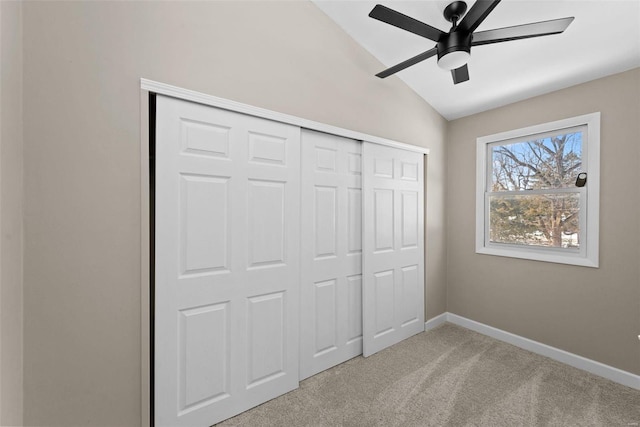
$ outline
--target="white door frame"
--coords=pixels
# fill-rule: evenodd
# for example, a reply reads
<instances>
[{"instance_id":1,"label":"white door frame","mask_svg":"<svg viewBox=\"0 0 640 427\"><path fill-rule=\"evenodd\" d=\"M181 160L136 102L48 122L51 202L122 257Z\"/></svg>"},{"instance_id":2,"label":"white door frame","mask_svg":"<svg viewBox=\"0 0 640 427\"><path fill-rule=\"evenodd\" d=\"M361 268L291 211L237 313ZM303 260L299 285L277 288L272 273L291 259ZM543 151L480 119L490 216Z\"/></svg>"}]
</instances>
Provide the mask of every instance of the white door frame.
<instances>
[{"instance_id":1,"label":"white door frame","mask_svg":"<svg viewBox=\"0 0 640 427\"><path fill-rule=\"evenodd\" d=\"M147 427L152 425L151 413L153 405L151 390L152 351L151 290L151 249L150 245L151 209L150 171L149 162L151 133L149 127L149 120L151 116L149 94L161 94L189 101L294 125L335 135L421 153L428 154L430 149L383 138L265 109L151 80L140 78L140 144L141 162L140 167L141 215L140 219L141 225L140 239L141 257L140 289L141 311L140 321L141 333L141 426Z\"/></svg>"}]
</instances>

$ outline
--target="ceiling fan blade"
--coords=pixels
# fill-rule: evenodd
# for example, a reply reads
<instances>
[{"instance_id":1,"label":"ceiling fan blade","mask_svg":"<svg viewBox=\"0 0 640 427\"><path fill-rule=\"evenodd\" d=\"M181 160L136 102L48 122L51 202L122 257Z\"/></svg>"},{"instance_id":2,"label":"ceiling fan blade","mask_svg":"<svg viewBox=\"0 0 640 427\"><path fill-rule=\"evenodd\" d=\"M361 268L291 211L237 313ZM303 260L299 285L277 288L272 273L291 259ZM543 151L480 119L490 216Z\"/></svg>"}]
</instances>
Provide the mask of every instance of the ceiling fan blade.
<instances>
[{"instance_id":1,"label":"ceiling fan blade","mask_svg":"<svg viewBox=\"0 0 640 427\"><path fill-rule=\"evenodd\" d=\"M378 4L373 8L369 14L370 17L421 36L437 42L442 35L447 34L436 28L382 5Z\"/></svg>"},{"instance_id":2,"label":"ceiling fan blade","mask_svg":"<svg viewBox=\"0 0 640 427\"><path fill-rule=\"evenodd\" d=\"M568 17L559 19L545 21L533 23L478 32L473 34L472 42L472 46L503 42L562 33L571 23L575 17Z\"/></svg>"},{"instance_id":3,"label":"ceiling fan blade","mask_svg":"<svg viewBox=\"0 0 640 427\"><path fill-rule=\"evenodd\" d=\"M488 15L500 2L500 0L477 0L468 12L464 16L457 28L467 33L472 33L485 19Z\"/></svg>"},{"instance_id":4,"label":"ceiling fan blade","mask_svg":"<svg viewBox=\"0 0 640 427\"><path fill-rule=\"evenodd\" d=\"M451 70L451 73L453 78L454 84L458 84L469 80L469 73L467 64L465 64L465 65L459 68Z\"/></svg>"},{"instance_id":5,"label":"ceiling fan blade","mask_svg":"<svg viewBox=\"0 0 640 427\"><path fill-rule=\"evenodd\" d=\"M381 78L385 78L402 70L427 59L437 54L437 48L435 47L431 49L402 62L379 73L375 75Z\"/></svg>"}]
</instances>

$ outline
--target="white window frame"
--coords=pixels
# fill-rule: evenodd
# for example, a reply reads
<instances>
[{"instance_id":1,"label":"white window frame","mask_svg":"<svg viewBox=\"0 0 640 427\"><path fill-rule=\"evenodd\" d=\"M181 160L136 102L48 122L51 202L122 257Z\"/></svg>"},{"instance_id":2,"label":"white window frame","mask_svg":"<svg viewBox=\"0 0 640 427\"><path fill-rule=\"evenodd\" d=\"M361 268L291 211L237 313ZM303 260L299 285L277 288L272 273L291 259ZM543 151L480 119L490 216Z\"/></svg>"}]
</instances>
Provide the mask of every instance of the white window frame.
<instances>
[{"instance_id":1,"label":"white window frame","mask_svg":"<svg viewBox=\"0 0 640 427\"><path fill-rule=\"evenodd\" d=\"M599 198L600 176L600 112L588 114L477 138L476 175L476 253L582 266L599 268ZM585 230L584 237L580 242L580 249L574 252L563 249L495 243L489 242L489 217L487 197L489 186L489 176L488 151L492 145L514 139L522 139L528 136L560 131L585 125L586 129L583 135L581 172L587 172L587 185L580 189L580 196L585 198L585 212L580 211L580 227Z\"/></svg>"}]
</instances>

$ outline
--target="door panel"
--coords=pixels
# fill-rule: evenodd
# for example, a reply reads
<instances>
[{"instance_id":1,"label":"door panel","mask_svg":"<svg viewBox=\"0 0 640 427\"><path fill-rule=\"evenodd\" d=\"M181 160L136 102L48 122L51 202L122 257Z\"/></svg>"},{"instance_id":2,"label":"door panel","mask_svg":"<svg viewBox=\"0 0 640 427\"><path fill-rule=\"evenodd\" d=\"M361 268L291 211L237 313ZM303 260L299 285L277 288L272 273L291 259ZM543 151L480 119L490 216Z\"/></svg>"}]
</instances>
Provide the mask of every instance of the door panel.
<instances>
[{"instance_id":1,"label":"door panel","mask_svg":"<svg viewBox=\"0 0 640 427\"><path fill-rule=\"evenodd\" d=\"M336 256L337 242L337 187L332 187L315 185L315 234L316 258Z\"/></svg>"},{"instance_id":2,"label":"door panel","mask_svg":"<svg viewBox=\"0 0 640 427\"><path fill-rule=\"evenodd\" d=\"M423 155L421 154L365 142L363 146L363 228L364 232L363 241L363 354L367 356L424 330L424 230Z\"/></svg>"},{"instance_id":3,"label":"door panel","mask_svg":"<svg viewBox=\"0 0 640 427\"><path fill-rule=\"evenodd\" d=\"M285 302L284 292L277 292L267 295L255 296L248 298L249 303L247 312L248 332L246 353L248 358L247 388L249 389L286 374L284 368L286 356L284 352L284 340L287 327L284 316Z\"/></svg>"},{"instance_id":4,"label":"door panel","mask_svg":"<svg viewBox=\"0 0 640 427\"><path fill-rule=\"evenodd\" d=\"M350 344L355 341L362 339L362 277L361 273L356 275L347 277L348 298L347 302L349 309L347 314L348 318L348 326L347 343Z\"/></svg>"},{"instance_id":5,"label":"door panel","mask_svg":"<svg viewBox=\"0 0 640 427\"><path fill-rule=\"evenodd\" d=\"M403 299L401 307L400 318L401 324L404 328L408 323L419 321L420 317L420 311L423 305L419 304L420 292L418 278L418 265L412 265L401 268L402 275L401 279L402 293Z\"/></svg>"},{"instance_id":6,"label":"door panel","mask_svg":"<svg viewBox=\"0 0 640 427\"><path fill-rule=\"evenodd\" d=\"M375 320L374 338L376 338L394 331L394 311L396 306L395 302L394 283L394 270L379 271L373 274L374 280L374 296L375 304L374 308Z\"/></svg>"},{"instance_id":7,"label":"door panel","mask_svg":"<svg viewBox=\"0 0 640 427\"><path fill-rule=\"evenodd\" d=\"M285 217L285 182L279 182L249 179L247 195L248 195L247 212L249 216L249 232L246 244L249 252L249 268L253 269L265 266L283 265L284 261Z\"/></svg>"},{"instance_id":8,"label":"door panel","mask_svg":"<svg viewBox=\"0 0 640 427\"><path fill-rule=\"evenodd\" d=\"M401 248L404 249L416 248L418 244L418 230L419 226L418 217L418 200L419 196L417 192L411 192L403 191L401 194L401 221L402 237Z\"/></svg>"},{"instance_id":9,"label":"door panel","mask_svg":"<svg viewBox=\"0 0 640 427\"><path fill-rule=\"evenodd\" d=\"M362 353L361 247L362 226L361 177L361 143L332 135L302 130L302 202L301 206L302 224L300 372L301 380Z\"/></svg>"},{"instance_id":10,"label":"door panel","mask_svg":"<svg viewBox=\"0 0 640 427\"><path fill-rule=\"evenodd\" d=\"M360 255L362 250L362 190L359 188L347 188L348 200L348 221L347 225L348 245L347 249L349 254Z\"/></svg>"},{"instance_id":11,"label":"door panel","mask_svg":"<svg viewBox=\"0 0 640 427\"><path fill-rule=\"evenodd\" d=\"M300 130L296 127L158 95L156 116L155 343L155 421L158 426L209 426L298 387L299 229L299 154Z\"/></svg>"},{"instance_id":12,"label":"door panel","mask_svg":"<svg viewBox=\"0 0 640 427\"><path fill-rule=\"evenodd\" d=\"M228 397L230 388L230 379L229 370L225 368L229 362L229 336L228 303L220 303L192 309L180 310L179 327L179 388L180 412L185 413L194 409Z\"/></svg>"},{"instance_id":13,"label":"door panel","mask_svg":"<svg viewBox=\"0 0 640 427\"><path fill-rule=\"evenodd\" d=\"M229 177L200 176L196 175L180 174L181 182L180 216L181 220L181 256L182 274L199 273L228 270L228 254L229 250L228 221L229 214L228 191Z\"/></svg>"},{"instance_id":14,"label":"door panel","mask_svg":"<svg viewBox=\"0 0 640 427\"><path fill-rule=\"evenodd\" d=\"M375 253L393 251L394 247L394 191L391 189L373 189L374 201L374 228L373 230L375 238Z\"/></svg>"},{"instance_id":15,"label":"door panel","mask_svg":"<svg viewBox=\"0 0 640 427\"><path fill-rule=\"evenodd\" d=\"M322 282L315 283L315 293L314 297L315 301L314 313L315 323L315 349L314 358L329 351L336 349L338 344L337 339L337 309L336 305L337 301L337 280L334 279Z\"/></svg>"}]
</instances>

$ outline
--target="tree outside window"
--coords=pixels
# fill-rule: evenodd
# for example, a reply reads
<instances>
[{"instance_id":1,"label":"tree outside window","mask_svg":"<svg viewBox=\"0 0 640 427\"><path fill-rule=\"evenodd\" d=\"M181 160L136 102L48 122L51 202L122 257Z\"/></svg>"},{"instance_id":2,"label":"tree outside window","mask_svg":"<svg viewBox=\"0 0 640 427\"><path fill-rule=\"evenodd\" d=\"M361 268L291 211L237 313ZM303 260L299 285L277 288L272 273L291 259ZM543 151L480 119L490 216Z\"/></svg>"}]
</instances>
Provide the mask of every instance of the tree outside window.
<instances>
[{"instance_id":1,"label":"tree outside window","mask_svg":"<svg viewBox=\"0 0 640 427\"><path fill-rule=\"evenodd\" d=\"M490 242L561 248L579 248L580 242L580 193L575 186L577 174L581 171L583 132L578 130L503 145L495 144L489 146L491 163L490 200Z\"/></svg>"}]
</instances>

